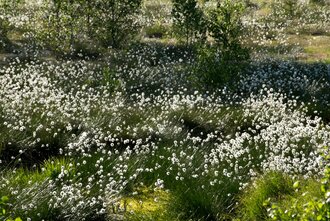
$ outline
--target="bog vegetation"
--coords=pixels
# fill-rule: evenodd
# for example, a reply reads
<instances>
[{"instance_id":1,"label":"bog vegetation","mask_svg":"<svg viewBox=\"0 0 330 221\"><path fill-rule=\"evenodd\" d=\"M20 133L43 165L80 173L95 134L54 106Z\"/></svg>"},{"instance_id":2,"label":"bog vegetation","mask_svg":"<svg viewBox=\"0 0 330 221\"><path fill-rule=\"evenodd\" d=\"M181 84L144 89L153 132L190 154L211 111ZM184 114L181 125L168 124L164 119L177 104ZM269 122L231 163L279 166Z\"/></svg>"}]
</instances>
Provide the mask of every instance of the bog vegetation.
<instances>
[{"instance_id":1,"label":"bog vegetation","mask_svg":"<svg viewBox=\"0 0 330 221\"><path fill-rule=\"evenodd\" d=\"M254 220L330 220L330 2L326 0L136 0L0 0L0 220L61 220L114 220L187 221Z\"/></svg>"}]
</instances>

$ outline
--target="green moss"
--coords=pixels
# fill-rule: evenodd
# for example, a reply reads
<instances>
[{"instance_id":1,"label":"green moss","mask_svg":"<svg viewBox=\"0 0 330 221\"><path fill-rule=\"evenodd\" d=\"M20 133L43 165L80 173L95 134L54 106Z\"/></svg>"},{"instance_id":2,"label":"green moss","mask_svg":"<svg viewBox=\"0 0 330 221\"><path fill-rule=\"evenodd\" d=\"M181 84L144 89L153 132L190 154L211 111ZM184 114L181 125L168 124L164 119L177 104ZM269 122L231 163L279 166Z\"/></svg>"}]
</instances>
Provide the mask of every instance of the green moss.
<instances>
[{"instance_id":1,"label":"green moss","mask_svg":"<svg viewBox=\"0 0 330 221\"><path fill-rule=\"evenodd\" d=\"M179 215L175 213L169 209L169 204L173 198L172 194L166 191L162 190L154 190L150 188L140 188L136 190L137 194L133 196L128 196L123 198L120 202L120 207L124 208L125 214L124 216L126 221L148 220L153 221L157 221L180 220Z\"/></svg>"}]
</instances>

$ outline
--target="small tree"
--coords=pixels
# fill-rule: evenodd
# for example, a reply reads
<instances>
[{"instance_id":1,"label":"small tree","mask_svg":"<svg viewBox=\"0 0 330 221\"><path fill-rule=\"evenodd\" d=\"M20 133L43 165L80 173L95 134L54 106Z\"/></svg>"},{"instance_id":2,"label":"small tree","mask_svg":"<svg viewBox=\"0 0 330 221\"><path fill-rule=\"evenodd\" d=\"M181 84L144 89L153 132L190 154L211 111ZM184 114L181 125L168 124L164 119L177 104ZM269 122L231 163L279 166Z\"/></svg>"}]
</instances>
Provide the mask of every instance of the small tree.
<instances>
[{"instance_id":1,"label":"small tree","mask_svg":"<svg viewBox=\"0 0 330 221\"><path fill-rule=\"evenodd\" d=\"M96 30L96 38L105 46L110 46L115 48L119 48L133 38L137 31L139 26L136 17L140 9L142 4L142 0L98 0L93 3L94 5L94 11L95 13L93 19L95 21L94 26Z\"/></svg>"},{"instance_id":2,"label":"small tree","mask_svg":"<svg viewBox=\"0 0 330 221\"><path fill-rule=\"evenodd\" d=\"M198 5L197 0L172 0L173 4L172 14L174 18L175 25L178 31L178 33L184 36L187 44L191 44L193 40L198 39L205 40L206 35L206 27L205 23L204 14L202 10Z\"/></svg>"},{"instance_id":3,"label":"small tree","mask_svg":"<svg viewBox=\"0 0 330 221\"><path fill-rule=\"evenodd\" d=\"M43 7L43 20L44 22L39 29L34 30L38 39L39 40L50 49L55 51L61 54L64 53L73 53L75 50L75 44L80 40L78 36L82 34L82 26L85 26L81 22L83 16L82 11L82 0L50 0L44 2Z\"/></svg>"},{"instance_id":4,"label":"small tree","mask_svg":"<svg viewBox=\"0 0 330 221\"><path fill-rule=\"evenodd\" d=\"M240 44L239 38L242 33L242 26L241 19L244 9L242 4L237 3L233 3L229 0L226 0L222 3L218 3L217 8L211 11L208 24L208 28L210 32L210 35L215 39L216 45L222 49L222 51L228 51L232 49L237 49Z\"/></svg>"},{"instance_id":5,"label":"small tree","mask_svg":"<svg viewBox=\"0 0 330 221\"><path fill-rule=\"evenodd\" d=\"M137 20L135 16L139 11L142 1L143 0L97 0L93 1L89 0L48 0L44 2L44 10L43 23L42 28L36 31L37 35L42 41L42 42L52 50L62 53L71 53L76 54L84 51L82 54L98 53L99 46L118 48L121 47L130 40L131 40L138 30ZM96 51L90 51L96 49Z\"/></svg>"},{"instance_id":6,"label":"small tree","mask_svg":"<svg viewBox=\"0 0 330 221\"><path fill-rule=\"evenodd\" d=\"M273 0L270 5L271 10L274 17L277 21L281 21L286 23L288 19L293 20L296 18L300 18L303 13L304 9L304 5L302 1L296 0Z\"/></svg>"},{"instance_id":7,"label":"small tree","mask_svg":"<svg viewBox=\"0 0 330 221\"><path fill-rule=\"evenodd\" d=\"M289 16L289 18L295 18L293 17L297 16L298 10L297 10L300 3L298 2L300 1L294 0L285 0L282 2L284 11L287 16Z\"/></svg>"},{"instance_id":8,"label":"small tree","mask_svg":"<svg viewBox=\"0 0 330 221\"><path fill-rule=\"evenodd\" d=\"M8 41L7 35L8 29L8 22L5 18L0 16L0 50L6 48Z\"/></svg>"},{"instance_id":9,"label":"small tree","mask_svg":"<svg viewBox=\"0 0 330 221\"><path fill-rule=\"evenodd\" d=\"M217 8L210 11L208 19L208 31L213 38L215 43L214 47L207 48L202 50L199 55L199 71L203 74L203 78L208 84L219 85L227 82L237 77L240 72L241 71L245 61L249 58L248 50L241 45L240 38L243 32L241 20L244 9L243 4L233 2L229 0L225 0L217 5Z\"/></svg>"},{"instance_id":10,"label":"small tree","mask_svg":"<svg viewBox=\"0 0 330 221\"><path fill-rule=\"evenodd\" d=\"M2 0L4 1L0 1L0 49L7 49L10 43L9 39L8 38L8 33L10 29L10 23L8 20L8 16L9 16L15 13L15 11L18 7L18 5L20 2L20 0Z\"/></svg>"}]
</instances>

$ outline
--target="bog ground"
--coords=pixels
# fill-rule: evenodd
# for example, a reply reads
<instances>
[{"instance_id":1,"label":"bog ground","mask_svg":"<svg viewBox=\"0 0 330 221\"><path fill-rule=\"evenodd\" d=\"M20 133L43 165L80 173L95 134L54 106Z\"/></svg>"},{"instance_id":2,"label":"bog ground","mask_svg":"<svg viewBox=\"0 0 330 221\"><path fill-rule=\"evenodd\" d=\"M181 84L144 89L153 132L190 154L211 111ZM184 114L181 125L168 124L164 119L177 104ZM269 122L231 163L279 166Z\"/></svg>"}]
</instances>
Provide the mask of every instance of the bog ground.
<instances>
[{"instance_id":1,"label":"bog ground","mask_svg":"<svg viewBox=\"0 0 330 221\"><path fill-rule=\"evenodd\" d=\"M0 220L56 220L117 221L122 220L143 221L298 220L330 220L330 3L326 0L295 1L291 0L200 1L194 0L122 0L78 0L63 1L53 0L0 0Z\"/></svg>"}]
</instances>

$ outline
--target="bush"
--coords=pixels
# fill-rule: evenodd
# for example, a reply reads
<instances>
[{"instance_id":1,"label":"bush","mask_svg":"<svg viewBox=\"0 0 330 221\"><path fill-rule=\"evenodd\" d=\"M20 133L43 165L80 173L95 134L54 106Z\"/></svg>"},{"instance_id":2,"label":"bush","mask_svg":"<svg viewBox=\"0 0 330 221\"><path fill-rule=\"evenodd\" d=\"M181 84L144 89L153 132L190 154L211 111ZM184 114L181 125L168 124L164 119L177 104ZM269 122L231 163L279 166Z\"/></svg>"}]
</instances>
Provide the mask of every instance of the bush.
<instances>
[{"instance_id":1,"label":"bush","mask_svg":"<svg viewBox=\"0 0 330 221\"><path fill-rule=\"evenodd\" d=\"M169 27L167 27L161 24L155 24L152 26L147 27L143 30L145 31L145 36L151 38L162 38L168 34L169 32Z\"/></svg>"},{"instance_id":2,"label":"bush","mask_svg":"<svg viewBox=\"0 0 330 221\"><path fill-rule=\"evenodd\" d=\"M206 30L204 14L198 4L197 0L173 0L173 5L172 14L174 18L174 25L176 30L179 35L184 36L186 40L185 40L187 44L191 44L194 40L205 40L206 34Z\"/></svg>"},{"instance_id":3,"label":"bush","mask_svg":"<svg viewBox=\"0 0 330 221\"><path fill-rule=\"evenodd\" d=\"M319 197L315 197L311 200L303 202L303 204L296 198L291 199L291 206L283 211L282 207L275 203L271 204L271 208L269 210L269 216L274 220L312 220L325 221L330 219L330 167L329 165L330 155L327 155L325 158L326 165L323 178L321 180L321 186L320 190L323 196ZM298 192L300 187L299 182L295 182L293 186Z\"/></svg>"},{"instance_id":4,"label":"bush","mask_svg":"<svg viewBox=\"0 0 330 221\"><path fill-rule=\"evenodd\" d=\"M5 221L21 221L23 220L19 217L13 219L12 217L11 219L10 211L8 211L9 203L8 204L9 198L6 196L2 196L0 199L0 218Z\"/></svg>"},{"instance_id":5,"label":"bush","mask_svg":"<svg viewBox=\"0 0 330 221\"><path fill-rule=\"evenodd\" d=\"M0 51L6 49L7 49L10 44L10 42L8 38L8 33L10 29L10 24L8 20L8 14L12 12L12 11L15 7L17 3L15 0L13 3L13 5L8 3L7 1L0 1ZM15 6L14 4L15 2Z\"/></svg>"},{"instance_id":6,"label":"bush","mask_svg":"<svg viewBox=\"0 0 330 221\"><path fill-rule=\"evenodd\" d=\"M37 38L41 43L49 49L54 51L60 54L73 53L75 50L74 45L80 38L77 36L82 35L82 26L80 25L82 20L82 6L79 2L75 0L70 1L50 0L52 1L45 1L42 6L43 14L44 19L41 28L37 30L34 30Z\"/></svg>"},{"instance_id":7,"label":"bush","mask_svg":"<svg viewBox=\"0 0 330 221\"><path fill-rule=\"evenodd\" d=\"M285 0L282 2L282 6L284 10L285 14L292 18L298 15L297 13L298 13L297 9L299 5L299 2L296 0Z\"/></svg>"},{"instance_id":8,"label":"bush","mask_svg":"<svg viewBox=\"0 0 330 221\"><path fill-rule=\"evenodd\" d=\"M271 6L272 14L276 17L272 18L282 22L287 23L287 20L293 20L297 18L298 20L303 14L305 9L304 7L304 3L300 2L296 0L274 0L271 4L270 8Z\"/></svg>"},{"instance_id":9,"label":"bush","mask_svg":"<svg viewBox=\"0 0 330 221\"><path fill-rule=\"evenodd\" d=\"M244 8L242 4L232 2L227 0L218 4L216 9L210 11L207 23L208 25L208 29L215 42L215 47L205 47L200 50L198 54L197 71L201 76L204 82L214 86L218 86L228 82L233 79L234 80L239 74L244 66L245 61L247 61L249 57L249 53L247 49L243 47L239 40L243 32L241 18L243 14Z\"/></svg>"},{"instance_id":10,"label":"bush","mask_svg":"<svg viewBox=\"0 0 330 221\"><path fill-rule=\"evenodd\" d=\"M133 39L139 27L135 16L139 11L142 0L108 1L104 0L92 1L68 0L66 1L53 0L44 2L41 10L43 11L41 19L45 21L40 29L35 30L39 39L50 49L60 53L68 53L96 54L100 51L99 47L105 47L120 48ZM95 48L89 48L85 45L99 45Z\"/></svg>"},{"instance_id":11,"label":"bush","mask_svg":"<svg viewBox=\"0 0 330 221\"><path fill-rule=\"evenodd\" d=\"M139 26L135 16L139 11L143 0L123 0L119 1L115 0L97 0L92 7L95 13L93 17L95 29L96 38L105 46L110 46L115 48L119 48L123 46L133 38L137 31Z\"/></svg>"},{"instance_id":12,"label":"bush","mask_svg":"<svg viewBox=\"0 0 330 221\"><path fill-rule=\"evenodd\" d=\"M7 21L0 17L0 50L1 50L6 48L8 43L7 32L8 31L7 28Z\"/></svg>"}]
</instances>

